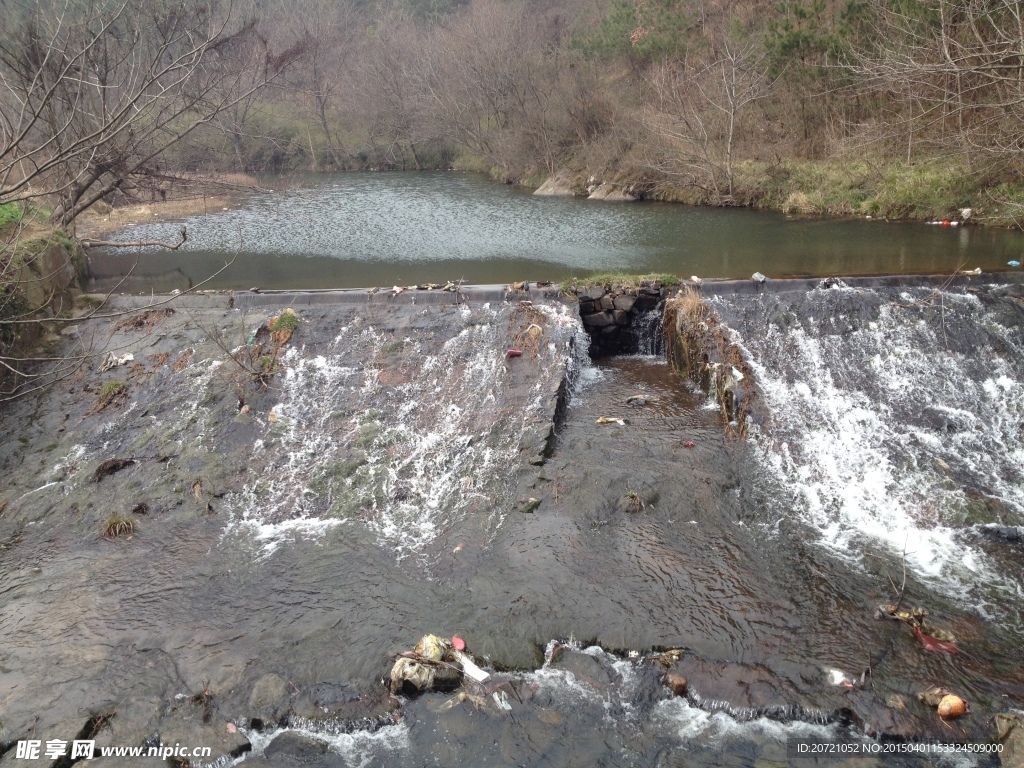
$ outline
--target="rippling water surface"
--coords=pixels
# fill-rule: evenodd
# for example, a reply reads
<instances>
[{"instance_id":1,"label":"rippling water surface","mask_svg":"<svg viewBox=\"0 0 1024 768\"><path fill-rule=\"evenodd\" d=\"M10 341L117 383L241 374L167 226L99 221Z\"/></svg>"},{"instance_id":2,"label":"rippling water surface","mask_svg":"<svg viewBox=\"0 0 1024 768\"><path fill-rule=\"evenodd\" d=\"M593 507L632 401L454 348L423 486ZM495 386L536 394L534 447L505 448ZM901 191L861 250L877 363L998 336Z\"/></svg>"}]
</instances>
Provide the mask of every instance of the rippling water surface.
<instances>
[{"instance_id":1,"label":"rippling water surface","mask_svg":"<svg viewBox=\"0 0 1024 768\"><path fill-rule=\"evenodd\" d=\"M941 228L918 223L890 223L857 219L808 219L740 209L713 209L647 202L624 204L576 199L540 197L472 175L453 173L347 173L301 177L292 188L251 196L232 209L186 219L191 240L179 251L114 249L92 255L97 288L111 288L138 261L121 290L141 291L183 289L213 274L236 252L236 263L207 286L214 288L324 288L384 286L463 279L471 283L505 283L522 280L557 280L601 270L739 278L759 271L771 277L803 275L948 273L963 267L995 271L1024 254L1024 235L982 228ZM155 221L124 229L114 239L176 241L179 223Z\"/></svg>"}]
</instances>

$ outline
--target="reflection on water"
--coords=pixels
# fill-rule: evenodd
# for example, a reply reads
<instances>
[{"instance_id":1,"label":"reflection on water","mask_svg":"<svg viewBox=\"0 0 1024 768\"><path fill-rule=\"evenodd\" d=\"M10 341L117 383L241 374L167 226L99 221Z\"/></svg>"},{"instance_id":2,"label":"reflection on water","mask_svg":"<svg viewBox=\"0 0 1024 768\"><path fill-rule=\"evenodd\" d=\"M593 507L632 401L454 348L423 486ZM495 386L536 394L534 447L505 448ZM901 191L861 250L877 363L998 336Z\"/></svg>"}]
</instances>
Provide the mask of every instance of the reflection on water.
<instances>
[{"instance_id":1,"label":"reflection on water","mask_svg":"<svg viewBox=\"0 0 1024 768\"><path fill-rule=\"evenodd\" d=\"M132 276L120 289L134 291L185 289L214 273L237 251L237 261L208 288L328 288L382 286L463 278L472 283L504 283L525 279L558 279L604 270L738 278L760 271L772 278L803 275L945 273L964 266L993 272L1024 253L1024 237L1017 233L979 228L940 228L920 224L857 220L795 219L779 214L737 209L710 209L658 203L615 204L574 199L537 197L472 175L449 173L342 174L303 177L303 188L256 195L237 209L186 219L191 240L178 252L121 249L91 256L97 288L109 289L134 265ZM112 238L124 240L175 240L179 224L160 221L133 226Z\"/></svg>"}]
</instances>

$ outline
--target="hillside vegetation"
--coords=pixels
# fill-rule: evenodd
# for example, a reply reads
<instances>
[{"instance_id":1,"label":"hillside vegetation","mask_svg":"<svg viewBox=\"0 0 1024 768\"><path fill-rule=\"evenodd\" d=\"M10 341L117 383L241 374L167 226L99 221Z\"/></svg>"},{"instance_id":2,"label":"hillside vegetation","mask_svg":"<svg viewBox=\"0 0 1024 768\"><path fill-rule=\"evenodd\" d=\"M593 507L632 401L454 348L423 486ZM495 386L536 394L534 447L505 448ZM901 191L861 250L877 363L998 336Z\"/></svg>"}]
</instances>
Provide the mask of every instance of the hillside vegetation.
<instances>
[{"instance_id":1,"label":"hillside vegetation","mask_svg":"<svg viewBox=\"0 0 1024 768\"><path fill-rule=\"evenodd\" d=\"M165 197L186 173L460 168L484 171L505 182L536 186L557 170L572 176L580 188L604 181L628 187L635 196L713 205L761 206L801 212L932 218L952 216L970 206L976 221L1013 225L1024 202L1020 177L1024 145L1024 12L1016 0L519 0L304 0L232 4L211 0L130 0L114 6L95 0L53 8L46 0L31 4L0 4L0 112L0 203L30 203L65 225L94 204Z\"/></svg>"}]
</instances>

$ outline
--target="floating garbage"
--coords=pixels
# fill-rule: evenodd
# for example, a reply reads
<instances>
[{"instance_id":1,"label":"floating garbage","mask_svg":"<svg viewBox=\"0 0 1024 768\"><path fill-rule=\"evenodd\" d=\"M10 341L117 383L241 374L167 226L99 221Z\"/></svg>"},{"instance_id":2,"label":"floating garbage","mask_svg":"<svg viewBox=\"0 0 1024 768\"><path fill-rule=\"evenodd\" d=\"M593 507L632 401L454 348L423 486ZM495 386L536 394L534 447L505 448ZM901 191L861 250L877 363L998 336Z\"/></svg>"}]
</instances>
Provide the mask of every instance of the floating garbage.
<instances>
[{"instance_id":1,"label":"floating garbage","mask_svg":"<svg viewBox=\"0 0 1024 768\"><path fill-rule=\"evenodd\" d=\"M621 426L627 425L626 420L621 418L607 417L600 417L594 422L598 425L617 424Z\"/></svg>"},{"instance_id":2,"label":"floating garbage","mask_svg":"<svg viewBox=\"0 0 1024 768\"><path fill-rule=\"evenodd\" d=\"M1016 268L1016 267L1020 267L1021 263L1020 261L1016 260L1012 260L1007 262L1007 265Z\"/></svg>"},{"instance_id":3,"label":"floating garbage","mask_svg":"<svg viewBox=\"0 0 1024 768\"><path fill-rule=\"evenodd\" d=\"M915 637L921 642L927 652L937 653L944 652L952 654L956 654L960 651L954 642L941 640L931 635L927 635L918 627L913 628Z\"/></svg>"},{"instance_id":4,"label":"floating garbage","mask_svg":"<svg viewBox=\"0 0 1024 768\"><path fill-rule=\"evenodd\" d=\"M762 284L766 282L767 279L766 276L759 272L754 272L751 278L754 282L758 284Z\"/></svg>"},{"instance_id":5,"label":"floating garbage","mask_svg":"<svg viewBox=\"0 0 1024 768\"><path fill-rule=\"evenodd\" d=\"M390 674L390 687L393 692L398 692L412 688L419 692L430 690L453 690L462 682L462 668L454 654L456 653L449 642L434 635L424 635L413 650L398 654Z\"/></svg>"},{"instance_id":6,"label":"floating garbage","mask_svg":"<svg viewBox=\"0 0 1024 768\"><path fill-rule=\"evenodd\" d=\"M511 711L512 708L506 692L503 690L492 693L492 697L498 706L505 711Z\"/></svg>"},{"instance_id":7,"label":"floating garbage","mask_svg":"<svg viewBox=\"0 0 1024 768\"><path fill-rule=\"evenodd\" d=\"M951 694L944 697L940 702L937 709L939 716L945 718L953 718L960 717L968 711L968 703L956 695Z\"/></svg>"},{"instance_id":8,"label":"floating garbage","mask_svg":"<svg viewBox=\"0 0 1024 768\"><path fill-rule=\"evenodd\" d=\"M449 710L463 702L469 702L479 709L486 706L486 702L483 697L474 695L464 691L462 691L449 700L441 707L441 711L445 711Z\"/></svg>"},{"instance_id":9,"label":"floating garbage","mask_svg":"<svg viewBox=\"0 0 1024 768\"><path fill-rule=\"evenodd\" d=\"M829 680L832 685L844 687L848 689L853 689L857 687L856 682L847 676L846 673L839 669L829 669L825 671L828 673Z\"/></svg>"},{"instance_id":10,"label":"floating garbage","mask_svg":"<svg viewBox=\"0 0 1024 768\"><path fill-rule=\"evenodd\" d=\"M110 370L116 367L122 366L134 360L134 355L131 353L127 353L119 357L112 352L108 352L107 356L101 366L99 371L104 372Z\"/></svg>"},{"instance_id":11,"label":"floating garbage","mask_svg":"<svg viewBox=\"0 0 1024 768\"><path fill-rule=\"evenodd\" d=\"M511 358L514 357L519 357L523 354L521 350L513 348L507 350L506 356Z\"/></svg>"},{"instance_id":12,"label":"floating garbage","mask_svg":"<svg viewBox=\"0 0 1024 768\"><path fill-rule=\"evenodd\" d=\"M422 637L413 650L397 654L390 675L390 689L396 693L404 690L409 692L447 691L457 688L463 681L465 676L480 684L491 676L481 668L464 651L466 644L462 638L455 636L450 641L431 634Z\"/></svg>"},{"instance_id":13,"label":"floating garbage","mask_svg":"<svg viewBox=\"0 0 1024 768\"><path fill-rule=\"evenodd\" d=\"M978 275L982 274L982 270L980 268L976 268L972 270L961 270L960 274L965 275Z\"/></svg>"},{"instance_id":14,"label":"floating garbage","mask_svg":"<svg viewBox=\"0 0 1024 768\"><path fill-rule=\"evenodd\" d=\"M649 394L643 394L641 395L635 395L628 397L625 401L627 405L636 406L641 406L650 404L657 401L655 397Z\"/></svg>"},{"instance_id":15,"label":"floating garbage","mask_svg":"<svg viewBox=\"0 0 1024 768\"><path fill-rule=\"evenodd\" d=\"M918 694L918 699L927 706L936 708L939 716L945 719L957 718L969 712L970 708L968 702L941 686L933 686Z\"/></svg>"},{"instance_id":16,"label":"floating garbage","mask_svg":"<svg viewBox=\"0 0 1024 768\"><path fill-rule=\"evenodd\" d=\"M953 654L959 653L956 639L949 631L926 622L928 613L925 609L918 607L912 607L901 610L895 605L880 605L875 615L880 618L891 618L905 623L911 627L915 637L923 646L926 651L936 653L943 652Z\"/></svg>"},{"instance_id":17,"label":"floating garbage","mask_svg":"<svg viewBox=\"0 0 1024 768\"><path fill-rule=\"evenodd\" d=\"M683 442L683 446L687 448L691 448L695 447L695 443L691 440L687 440Z\"/></svg>"},{"instance_id":18,"label":"floating garbage","mask_svg":"<svg viewBox=\"0 0 1024 768\"><path fill-rule=\"evenodd\" d=\"M475 664L471 658L460 650L456 649L452 654L458 661L461 664L464 674L470 677L477 682L485 682L491 675ZM465 642L461 643L465 648Z\"/></svg>"}]
</instances>

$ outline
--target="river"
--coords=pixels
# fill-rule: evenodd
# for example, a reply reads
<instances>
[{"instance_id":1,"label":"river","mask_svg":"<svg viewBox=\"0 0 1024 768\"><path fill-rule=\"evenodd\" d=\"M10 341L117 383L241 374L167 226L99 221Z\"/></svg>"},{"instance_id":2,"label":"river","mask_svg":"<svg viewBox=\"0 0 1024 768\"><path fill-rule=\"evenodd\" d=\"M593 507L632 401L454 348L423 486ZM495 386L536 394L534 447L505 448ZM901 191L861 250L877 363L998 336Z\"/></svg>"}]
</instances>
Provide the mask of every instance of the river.
<instances>
[{"instance_id":1,"label":"river","mask_svg":"<svg viewBox=\"0 0 1024 768\"><path fill-rule=\"evenodd\" d=\"M977 227L938 227L919 223L809 218L740 209L717 209L648 202L623 204L537 196L466 173L336 173L263 182L279 191L254 195L229 210L186 219L190 240L178 253L158 249L97 251L91 258L95 288L138 292L182 290L214 274L237 252L235 263L205 287L239 289L309 289L405 285L461 279L478 284L564 279L605 270L743 279L758 271L771 277L898 274L948 274L960 268L998 271L1024 255L1024 234ZM130 227L114 239L176 241L180 222L155 221Z\"/></svg>"},{"instance_id":2,"label":"river","mask_svg":"<svg viewBox=\"0 0 1024 768\"><path fill-rule=\"evenodd\" d=\"M62 335L61 350L86 360L48 390L4 406L0 502L0 674L0 759L11 764L17 740L94 738L99 748L162 743L213 749L199 764L366 766L693 766L846 765L847 755L794 762L794 740L845 741L869 749L912 742L995 747L992 717L1024 706L1021 534L1024 530L1024 291L1016 274L995 279L799 281L703 285L704 323L740 352L759 398L746 429L725 422L717 401L674 370L650 336L639 354L592 359L576 303L557 294L480 288L458 295L433 291L189 295L151 312L93 319ZM391 696L382 684L396 655L429 633L462 636L491 677L462 700L447 692ZM753 213L541 200L490 185L494 199L609 218L719 216L765 222L765 228L850 227L863 232L902 232L903 224L800 221ZM875 616L880 604L926 609L928 625L954 633L959 653L928 651L905 623ZM916 694L942 684L971 702L971 715L945 723ZM993 755L900 755L857 765L999 765ZM263 325L289 305L298 316L294 337L270 342ZM100 536L112 513L135 520L130 538ZM353 184L419 183L418 176L352 176ZM989 236L905 224L930 239ZM666 669L690 681L686 696L674 696L662 682ZM429 173L426 186L479 183L470 177ZM99 350L135 356L104 371ZM259 220L257 200L248 208L214 215ZM147 299L121 295L113 308L127 312ZM359 234L398 265L397 252ZM265 255L284 265L315 259Z\"/></svg>"}]
</instances>

